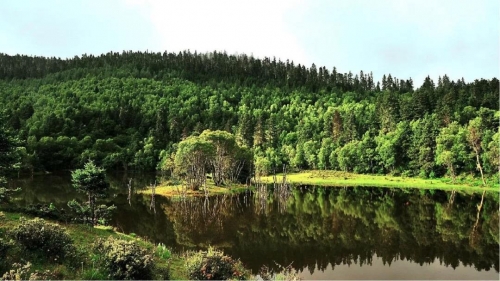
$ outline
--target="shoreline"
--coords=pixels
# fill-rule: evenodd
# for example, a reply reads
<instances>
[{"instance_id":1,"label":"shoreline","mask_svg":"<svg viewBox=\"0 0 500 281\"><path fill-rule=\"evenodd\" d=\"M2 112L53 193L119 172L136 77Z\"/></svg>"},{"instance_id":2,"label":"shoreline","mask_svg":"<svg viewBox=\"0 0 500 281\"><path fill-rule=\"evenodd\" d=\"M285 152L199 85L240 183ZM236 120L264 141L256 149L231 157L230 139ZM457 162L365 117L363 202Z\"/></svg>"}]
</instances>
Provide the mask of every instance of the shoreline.
<instances>
[{"instance_id":1,"label":"shoreline","mask_svg":"<svg viewBox=\"0 0 500 281\"><path fill-rule=\"evenodd\" d=\"M416 189L424 189L428 190L432 189L449 191L478 192L484 191L493 192L500 192L500 185L493 186L489 185L485 186L472 182L467 184L462 182L452 183L450 179L443 178L429 179L384 175L370 175L336 171L310 170L304 170L304 171L286 174L286 179L288 183L296 185L309 185L329 187L379 187L383 188ZM172 198L208 196L231 194L235 194L254 189L256 182L252 182L252 186L248 186L244 184L231 184L224 186L215 186L212 181L207 181L207 186L208 192L206 195L204 189L194 190L187 189L183 194L183 185L168 181L156 187L155 194L163 197ZM260 177L260 183L273 184L273 175ZM277 183L281 183L283 179L283 174L276 174L276 179ZM151 189L139 190L141 194L151 195Z\"/></svg>"},{"instance_id":2,"label":"shoreline","mask_svg":"<svg viewBox=\"0 0 500 281\"><path fill-rule=\"evenodd\" d=\"M296 173L287 173L286 178L287 182L294 184L314 185L335 187L354 186L366 186L392 188L406 188L429 189L472 191L493 191L500 192L500 185L493 186L489 185L485 186L460 183L453 183L447 182L447 179L440 178L434 179L426 179L411 177L407 177L384 175L369 175L335 171L308 170ZM266 176L261 178L261 182L269 183L273 183L273 176ZM283 178L283 174L276 174L277 180L279 183Z\"/></svg>"},{"instance_id":3,"label":"shoreline","mask_svg":"<svg viewBox=\"0 0 500 281\"><path fill-rule=\"evenodd\" d=\"M500 184L493 187L490 185L485 186L460 183L455 183L447 182L447 179L440 178L436 179L426 179L411 177L407 177L384 175L370 175L336 171L308 170L296 173L286 173L286 179L288 183L295 184L312 185L338 187L353 186L365 186L391 188L406 188L429 189L454 190L467 191L485 191L500 192ZM265 183L273 183L273 176L266 176L261 178L261 181ZM277 182L281 182L283 178L283 174L276 174Z\"/></svg>"},{"instance_id":4,"label":"shoreline","mask_svg":"<svg viewBox=\"0 0 500 281\"><path fill-rule=\"evenodd\" d=\"M163 196L169 198L181 198L184 194L186 197L211 196L215 195L234 194L244 192L248 190L253 190L253 186L248 186L244 184L238 184L234 183L224 186L215 186L212 181L207 181L208 194L205 194L205 192L202 188L198 190L194 190L188 189L183 194L183 188L186 188L181 184L173 184L169 181L159 184L155 189L155 195ZM149 195L153 194L150 188L146 189L137 191L140 193Z\"/></svg>"}]
</instances>

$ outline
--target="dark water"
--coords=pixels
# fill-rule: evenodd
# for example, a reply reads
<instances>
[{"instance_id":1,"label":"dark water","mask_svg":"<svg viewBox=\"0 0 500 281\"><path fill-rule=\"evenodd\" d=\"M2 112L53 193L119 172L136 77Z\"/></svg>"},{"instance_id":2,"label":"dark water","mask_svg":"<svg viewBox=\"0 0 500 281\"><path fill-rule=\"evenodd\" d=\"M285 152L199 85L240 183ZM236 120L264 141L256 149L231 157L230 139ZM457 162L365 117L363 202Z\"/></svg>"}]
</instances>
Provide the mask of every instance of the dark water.
<instances>
[{"instance_id":1,"label":"dark water","mask_svg":"<svg viewBox=\"0 0 500 281\"><path fill-rule=\"evenodd\" d=\"M139 235L156 242L161 242L175 250L202 249L210 245L221 248L227 253L238 258L255 273L263 264L276 269L276 263L286 266L290 264L299 271L300 276L306 279L454 279L499 280L499 202L498 193L467 194L438 191L405 190L377 188L342 188L298 187L288 190L267 188L235 195L204 197L184 200L156 197L154 210L150 208L150 195L134 194L129 206L127 199L127 178L133 178L133 187L142 188L155 181L154 175L115 174L109 176L114 194L109 200L119 207L111 223L122 231ZM71 189L69 174L41 176L10 182L24 189L16 198L15 204L23 206L39 203L52 203L61 207L75 197L84 198ZM484 202L479 214L477 208L482 198Z\"/></svg>"}]
</instances>

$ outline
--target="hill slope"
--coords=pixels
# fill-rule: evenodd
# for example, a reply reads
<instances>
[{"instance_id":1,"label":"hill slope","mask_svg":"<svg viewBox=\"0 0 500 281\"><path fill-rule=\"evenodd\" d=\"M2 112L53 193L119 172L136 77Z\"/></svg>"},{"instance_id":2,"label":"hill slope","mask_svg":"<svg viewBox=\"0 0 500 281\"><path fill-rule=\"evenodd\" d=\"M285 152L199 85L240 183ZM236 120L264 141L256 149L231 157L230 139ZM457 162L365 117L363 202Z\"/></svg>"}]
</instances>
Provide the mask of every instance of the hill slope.
<instances>
[{"instance_id":1,"label":"hill slope","mask_svg":"<svg viewBox=\"0 0 500 281\"><path fill-rule=\"evenodd\" d=\"M403 173L407 175L441 176L447 173L477 173L475 151L469 135L472 127L478 132L479 162L488 176L498 171L498 106L499 84L496 78L466 83L462 80L452 82L446 75L435 84L429 77L415 90L411 79L400 80L388 74L379 84L370 74L342 73L313 65L309 68L267 58L260 60L245 55L235 56L215 52L207 54L122 52L105 54L98 57L85 55L65 60L53 58L0 55L0 111L4 112L7 127L24 142L25 149L21 151L23 169L52 170L74 168L91 158L107 168L151 170L161 166L164 159L175 150L175 144L185 137L205 129L224 130L234 133L240 143L253 149L255 162L264 173L280 168L283 163L296 169L332 169L368 173Z\"/></svg>"}]
</instances>

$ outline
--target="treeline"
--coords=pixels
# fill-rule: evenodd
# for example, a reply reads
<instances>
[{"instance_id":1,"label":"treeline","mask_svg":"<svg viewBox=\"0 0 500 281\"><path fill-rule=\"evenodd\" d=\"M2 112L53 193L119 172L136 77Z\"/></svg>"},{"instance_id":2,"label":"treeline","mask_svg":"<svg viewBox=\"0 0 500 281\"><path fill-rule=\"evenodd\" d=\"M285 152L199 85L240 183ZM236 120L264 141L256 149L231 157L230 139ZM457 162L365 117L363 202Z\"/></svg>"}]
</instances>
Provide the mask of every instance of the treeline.
<instances>
[{"instance_id":1,"label":"treeline","mask_svg":"<svg viewBox=\"0 0 500 281\"><path fill-rule=\"evenodd\" d=\"M81 167L89 158L109 169L161 169L180 141L205 130L224 130L235 135L238 144L251 149L258 172L263 174L280 170L283 163L294 169L333 169L369 173L402 173L407 175L434 176L469 174L480 175L479 164L486 177L498 172L498 108L499 82L497 78L466 83L462 80L452 81L445 75L435 83L428 76L419 88L414 89L412 79L398 79L391 75L385 75L381 82L374 81L372 74L339 73L334 67L330 72L324 67L297 65L268 58L258 59L244 55L230 55L218 52L199 54L187 51L176 54L139 52L108 53L97 57L85 55L71 59L0 55L0 110L4 112L7 127L24 143L20 150L21 166L26 170L54 170Z\"/></svg>"},{"instance_id":2,"label":"treeline","mask_svg":"<svg viewBox=\"0 0 500 281\"><path fill-rule=\"evenodd\" d=\"M11 56L0 53L0 79L8 81L14 79L44 78L50 81L74 80L92 76L100 78L111 77L128 77L167 80L173 78L185 79L196 83L217 85L221 82L238 86L258 87L267 86L285 88L289 90L298 89L315 93L323 91L327 94L333 91L337 93L352 92L360 99L366 98L365 94L388 90L397 93L413 93L415 84L412 79L399 79L390 74L384 75L381 82L374 81L372 73L355 73L349 72L343 73L333 67L331 71L324 67L318 67L314 64L310 67L289 61L284 62L271 58L260 59L245 55L229 55L225 52L199 53L191 53L190 50L177 53L163 53L123 51L122 53L110 52L97 56L86 54L69 59L51 58L21 55ZM498 91L498 79L487 80L483 79L477 80L473 83L465 83L463 78L454 82L445 75L437 82L441 89L435 94L442 98L448 93L447 102L462 104L466 103L474 107L482 106L492 108L498 107L496 91ZM473 86L472 95L456 101L459 90L466 86ZM421 87L430 90L437 85L427 77ZM438 97L427 97L431 106L436 105ZM425 95L433 95L429 92Z\"/></svg>"},{"instance_id":3,"label":"treeline","mask_svg":"<svg viewBox=\"0 0 500 281\"><path fill-rule=\"evenodd\" d=\"M216 52L199 54L188 51L173 53L164 52L160 53L123 51L122 53L112 52L98 56L88 55L76 56L72 59L68 59L22 56L10 56L0 53L0 79L14 79L43 78L53 73L53 79L59 80L68 78L75 79L83 78L90 73L101 75L104 68L104 75L115 77L132 76L138 78L147 78L162 80L174 77L188 80L198 83L216 82L233 83L245 86L260 86L269 85L291 89L302 88L315 92L322 90L330 91L334 89L345 91L354 91L360 93L390 89L402 92L413 91L413 80L400 80L389 75L383 79L382 84L374 82L372 73L339 73L335 67L330 71L324 67L317 68L314 63L310 68L300 64L296 65L288 60L284 62L268 58L260 59L245 55L229 55L224 52Z\"/></svg>"}]
</instances>

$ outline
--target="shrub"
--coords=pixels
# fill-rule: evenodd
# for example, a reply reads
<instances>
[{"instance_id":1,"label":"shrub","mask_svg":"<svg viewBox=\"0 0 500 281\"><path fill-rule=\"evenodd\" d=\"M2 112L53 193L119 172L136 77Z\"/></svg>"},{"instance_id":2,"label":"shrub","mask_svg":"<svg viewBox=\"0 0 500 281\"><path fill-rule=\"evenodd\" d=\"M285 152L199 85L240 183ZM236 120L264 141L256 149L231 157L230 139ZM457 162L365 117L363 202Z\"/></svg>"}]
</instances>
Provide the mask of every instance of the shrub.
<instances>
[{"instance_id":1,"label":"shrub","mask_svg":"<svg viewBox=\"0 0 500 281\"><path fill-rule=\"evenodd\" d=\"M26 249L32 251L38 251L44 255L51 258L66 257L70 254L72 254L74 249L72 240L63 227L53 223L49 223L42 219L38 218L31 220L26 220L21 217L21 223L12 230L11 233L15 239Z\"/></svg>"},{"instance_id":2,"label":"shrub","mask_svg":"<svg viewBox=\"0 0 500 281\"><path fill-rule=\"evenodd\" d=\"M109 273L109 277L113 279L150 279L152 273L153 261L152 256L147 254L146 250L142 249L135 241L130 241L120 240L110 237L106 240L100 240L96 242L95 249L100 255L101 261L108 271Z\"/></svg>"},{"instance_id":3,"label":"shrub","mask_svg":"<svg viewBox=\"0 0 500 281\"><path fill-rule=\"evenodd\" d=\"M271 269L265 265L260 268L259 274L260 278L265 281L280 280L294 281L301 280L301 279L298 275L296 270L291 266L291 264L286 267L280 265L280 264L276 263L277 267L278 265L278 270L274 271L276 270Z\"/></svg>"},{"instance_id":4,"label":"shrub","mask_svg":"<svg viewBox=\"0 0 500 281\"><path fill-rule=\"evenodd\" d=\"M170 280L170 265L165 263L157 263L159 264L155 264L155 273L154 279L159 280Z\"/></svg>"},{"instance_id":5,"label":"shrub","mask_svg":"<svg viewBox=\"0 0 500 281\"><path fill-rule=\"evenodd\" d=\"M12 189L1 187L0 188L0 203L6 203L10 202L10 200L12 193L22 190L19 188ZM4 185L6 182L5 178L0 176L0 187L3 183Z\"/></svg>"},{"instance_id":6,"label":"shrub","mask_svg":"<svg viewBox=\"0 0 500 281\"><path fill-rule=\"evenodd\" d=\"M29 262L24 265L17 263L12 264L12 269L4 273L0 279L1 280L50 280L54 279L53 274L48 270L41 272L37 270L31 272L31 263Z\"/></svg>"},{"instance_id":7,"label":"shrub","mask_svg":"<svg viewBox=\"0 0 500 281\"><path fill-rule=\"evenodd\" d=\"M108 225L111 220L112 214L117 208L115 205L107 206L103 204L103 205L96 206L95 212L95 216L98 224L101 225Z\"/></svg>"},{"instance_id":8,"label":"shrub","mask_svg":"<svg viewBox=\"0 0 500 281\"><path fill-rule=\"evenodd\" d=\"M171 253L167 247L162 243L159 243L156 248L156 255L161 258L165 260L169 259L171 257Z\"/></svg>"},{"instance_id":9,"label":"shrub","mask_svg":"<svg viewBox=\"0 0 500 281\"><path fill-rule=\"evenodd\" d=\"M73 199L67 203L68 207L69 207L72 214L72 218L75 222L93 224L92 217L91 207L89 203L85 203L81 204ZM112 213L115 209L116 211L116 206L97 205L95 206L94 215L95 223L101 225L107 225L111 219Z\"/></svg>"},{"instance_id":10,"label":"shrub","mask_svg":"<svg viewBox=\"0 0 500 281\"><path fill-rule=\"evenodd\" d=\"M186 266L189 278L196 280L225 280L230 279L243 280L249 278L249 273L243 266L239 260L235 260L228 256L227 256L221 251L216 250L211 247L206 251L201 251L188 255L186 262Z\"/></svg>"},{"instance_id":11,"label":"shrub","mask_svg":"<svg viewBox=\"0 0 500 281\"><path fill-rule=\"evenodd\" d=\"M60 210L56 208L53 204L53 203L48 204L50 205L44 204L33 204L26 207L23 211L24 213L38 217L42 218L46 218L56 220L64 220L65 218L64 210Z\"/></svg>"}]
</instances>

